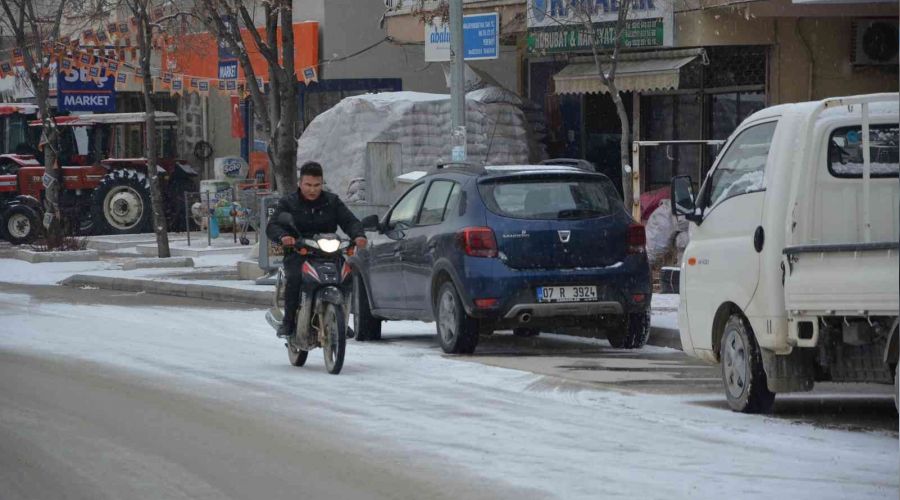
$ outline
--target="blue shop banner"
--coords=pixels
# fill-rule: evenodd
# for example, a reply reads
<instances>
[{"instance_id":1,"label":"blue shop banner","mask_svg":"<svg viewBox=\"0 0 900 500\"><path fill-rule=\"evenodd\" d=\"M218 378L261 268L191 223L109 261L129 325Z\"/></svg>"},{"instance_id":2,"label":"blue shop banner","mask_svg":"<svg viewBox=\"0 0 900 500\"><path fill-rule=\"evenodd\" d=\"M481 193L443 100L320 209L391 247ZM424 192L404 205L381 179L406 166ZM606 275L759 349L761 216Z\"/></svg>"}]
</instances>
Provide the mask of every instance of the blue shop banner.
<instances>
[{"instance_id":1,"label":"blue shop banner","mask_svg":"<svg viewBox=\"0 0 900 500\"><path fill-rule=\"evenodd\" d=\"M97 113L116 112L115 100L116 95L114 79L106 76L105 71L98 78L92 78L86 70L75 69L68 72L60 71L57 76L58 108L61 111L93 112Z\"/></svg>"}]
</instances>

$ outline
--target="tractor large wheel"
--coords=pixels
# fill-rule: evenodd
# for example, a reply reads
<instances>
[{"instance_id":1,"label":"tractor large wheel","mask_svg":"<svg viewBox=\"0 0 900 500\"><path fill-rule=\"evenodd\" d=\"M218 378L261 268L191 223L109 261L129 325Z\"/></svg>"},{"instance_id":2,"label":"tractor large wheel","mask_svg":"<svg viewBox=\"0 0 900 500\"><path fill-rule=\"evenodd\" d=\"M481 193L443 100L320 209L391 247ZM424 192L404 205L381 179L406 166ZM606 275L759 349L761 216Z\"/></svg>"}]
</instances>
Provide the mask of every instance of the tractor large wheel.
<instances>
[{"instance_id":1,"label":"tractor large wheel","mask_svg":"<svg viewBox=\"0 0 900 500\"><path fill-rule=\"evenodd\" d=\"M144 174L133 170L126 169L113 171L105 176L94 191L92 197L91 210L94 234L132 234L149 231L151 227L152 213L149 181Z\"/></svg>"}]
</instances>

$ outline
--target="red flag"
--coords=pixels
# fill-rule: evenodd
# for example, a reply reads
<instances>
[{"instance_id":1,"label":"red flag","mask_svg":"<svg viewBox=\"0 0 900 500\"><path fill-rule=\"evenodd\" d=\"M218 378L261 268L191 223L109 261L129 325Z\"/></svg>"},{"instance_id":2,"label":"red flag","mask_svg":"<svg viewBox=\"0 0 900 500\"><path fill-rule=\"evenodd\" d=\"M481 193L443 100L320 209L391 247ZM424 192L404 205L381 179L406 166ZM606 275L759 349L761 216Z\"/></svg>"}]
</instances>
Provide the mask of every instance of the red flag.
<instances>
[{"instance_id":1,"label":"red flag","mask_svg":"<svg viewBox=\"0 0 900 500\"><path fill-rule=\"evenodd\" d=\"M246 136L243 117L240 106L240 99L236 96L231 96L231 110L232 108L231 117L231 136L234 138L243 138Z\"/></svg>"}]
</instances>

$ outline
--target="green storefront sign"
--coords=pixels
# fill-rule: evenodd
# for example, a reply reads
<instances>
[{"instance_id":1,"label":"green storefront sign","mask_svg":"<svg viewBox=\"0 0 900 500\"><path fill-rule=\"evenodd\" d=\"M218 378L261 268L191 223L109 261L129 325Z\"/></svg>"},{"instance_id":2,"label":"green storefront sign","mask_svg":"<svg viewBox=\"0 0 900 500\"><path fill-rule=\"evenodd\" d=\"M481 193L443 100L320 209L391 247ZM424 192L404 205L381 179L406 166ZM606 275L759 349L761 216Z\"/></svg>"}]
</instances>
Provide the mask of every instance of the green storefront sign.
<instances>
[{"instance_id":1,"label":"green storefront sign","mask_svg":"<svg viewBox=\"0 0 900 500\"><path fill-rule=\"evenodd\" d=\"M583 52L591 50L591 36L596 36L598 49L612 49L614 45L616 32L615 28L616 22L607 22L593 23L593 33L585 26L572 24L561 26L537 27L529 28L527 41L529 54L544 54L568 52ZM664 18L648 18L627 21L625 30L623 48L650 48L664 46Z\"/></svg>"}]
</instances>

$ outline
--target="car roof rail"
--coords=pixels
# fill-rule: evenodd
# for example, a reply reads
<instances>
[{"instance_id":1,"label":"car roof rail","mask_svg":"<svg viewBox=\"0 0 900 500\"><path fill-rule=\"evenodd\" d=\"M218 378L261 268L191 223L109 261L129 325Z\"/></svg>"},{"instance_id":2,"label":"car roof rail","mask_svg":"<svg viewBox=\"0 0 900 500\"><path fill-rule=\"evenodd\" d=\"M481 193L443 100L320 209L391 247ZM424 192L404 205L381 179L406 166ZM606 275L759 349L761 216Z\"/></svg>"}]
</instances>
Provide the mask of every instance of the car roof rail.
<instances>
[{"instance_id":1,"label":"car roof rail","mask_svg":"<svg viewBox=\"0 0 900 500\"><path fill-rule=\"evenodd\" d=\"M477 174L485 173L484 166L468 162L451 161L449 162L443 162L436 165L436 170L452 169Z\"/></svg>"}]
</instances>

